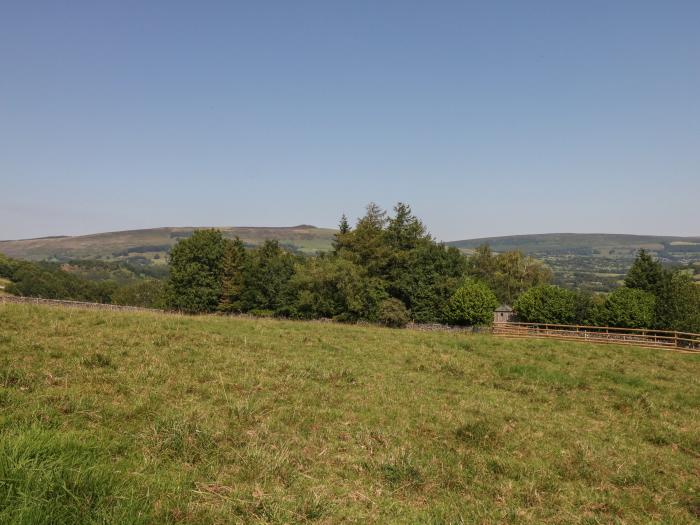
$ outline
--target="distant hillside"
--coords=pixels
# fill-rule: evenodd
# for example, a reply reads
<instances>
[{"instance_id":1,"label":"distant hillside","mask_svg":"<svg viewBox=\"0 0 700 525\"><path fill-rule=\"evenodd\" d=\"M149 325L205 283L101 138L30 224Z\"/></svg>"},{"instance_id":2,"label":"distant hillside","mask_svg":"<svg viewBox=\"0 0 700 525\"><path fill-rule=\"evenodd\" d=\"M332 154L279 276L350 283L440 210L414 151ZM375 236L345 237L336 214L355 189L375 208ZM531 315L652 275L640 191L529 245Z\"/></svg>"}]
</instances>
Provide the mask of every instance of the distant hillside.
<instances>
[{"instance_id":1,"label":"distant hillside","mask_svg":"<svg viewBox=\"0 0 700 525\"><path fill-rule=\"evenodd\" d=\"M566 252L574 254L581 251L585 252L589 251L598 255L607 255L611 253L629 252L634 253L641 248L656 252L668 251L681 253L686 252L700 252L700 237L681 237L611 234L552 233L548 234L521 235L481 238L448 242L447 244L463 249L472 249L483 244L489 244L493 250L504 251L516 249L526 252Z\"/></svg>"},{"instance_id":2,"label":"distant hillside","mask_svg":"<svg viewBox=\"0 0 700 525\"><path fill-rule=\"evenodd\" d=\"M569 286L586 287L593 290L606 290L620 283L639 249L645 249L666 264L685 266L694 266L700 269L700 237L680 237L610 234L590 234L555 233L549 234L522 235L484 238L455 241L447 243L469 253L479 246L487 243L495 252L518 250L544 261L554 270L556 283Z\"/></svg>"},{"instance_id":3,"label":"distant hillside","mask_svg":"<svg viewBox=\"0 0 700 525\"><path fill-rule=\"evenodd\" d=\"M64 261L76 259L123 260L135 262L146 260L157 263L165 261L165 256L178 239L190 236L198 228L190 227L166 227L160 228L103 233L81 236L49 237L33 239L6 241L0 241L0 253L19 259ZM229 238L240 237L243 242L251 246L260 244L268 239L276 239L287 249L304 253L312 253L330 248L335 230L315 227L308 224L290 227L217 227Z\"/></svg>"}]
</instances>

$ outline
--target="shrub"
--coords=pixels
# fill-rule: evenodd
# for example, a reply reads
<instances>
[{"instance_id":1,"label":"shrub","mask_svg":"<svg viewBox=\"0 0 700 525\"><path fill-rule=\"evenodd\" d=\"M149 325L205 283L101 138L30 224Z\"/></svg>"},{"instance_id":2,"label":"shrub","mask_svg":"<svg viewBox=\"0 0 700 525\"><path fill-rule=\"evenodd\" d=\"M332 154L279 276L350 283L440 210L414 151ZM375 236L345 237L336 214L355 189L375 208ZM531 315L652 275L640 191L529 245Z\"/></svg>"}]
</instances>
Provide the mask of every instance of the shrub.
<instances>
[{"instance_id":1,"label":"shrub","mask_svg":"<svg viewBox=\"0 0 700 525\"><path fill-rule=\"evenodd\" d=\"M632 328L648 328L652 327L654 319L655 303L655 298L653 294L639 289L624 287L620 287L610 293L606 299L601 312L601 320L605 322L608 326Z\"/></svg>"},{"instance_id":2,"label":"shrub","mask_svg":"<svg viewBox=\"0 0 700 525\"><path fill-rule=\"evenodd\" d=\"M497 297L487 285L478 281L467 281L454 293L448 302L445 313L445 318L448 323L459 325L486 325L492 323L494 310L498 305Z\"/></svg>"},{"instance_id":3,"label":"shrub","mask_svg":"<svg viewBox=\"0 0 700 525\"><path fill-rule=\"evenodd\" d=\"M577 298L574 292L552 285L542 285L531 288L525 292L516 300L514 308L519 318L526 322L554 324L565 324L572 323L576 320L577 310Z\"/></svg>"},{"instance_id":4,"label":"shrub","mask_svg":"<svg viewBox=\"0 0 700 525\"><path fill-rule=\"evenodd\" d=\"M382 301L379 306L378 315L378 321L382 324L386 326L398 328L406 326L410 320L409 312L405 306L400 300L394 298L390 298Z\"/></svg>"}]
</instances>

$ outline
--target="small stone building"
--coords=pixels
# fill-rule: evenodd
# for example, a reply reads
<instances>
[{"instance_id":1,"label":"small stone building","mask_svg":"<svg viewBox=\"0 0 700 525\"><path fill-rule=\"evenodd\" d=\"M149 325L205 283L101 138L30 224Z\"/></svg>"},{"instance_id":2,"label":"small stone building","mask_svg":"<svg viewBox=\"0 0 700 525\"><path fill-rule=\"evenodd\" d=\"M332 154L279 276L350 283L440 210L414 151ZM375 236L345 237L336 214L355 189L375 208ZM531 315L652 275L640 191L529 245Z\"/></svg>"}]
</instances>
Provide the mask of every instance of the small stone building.
<instances>
[{"instance_id":1,"label":"small stone building","mask_svg":"<svg viewBox=\"0 0 700 525\"><path fill-rule=\"evenodd\" d=\"M496 309L494 313L494 323L504 323L511 322L515 320L515 314L513 310L510 306L503 304Z\"/></svg>"}]
</instances>

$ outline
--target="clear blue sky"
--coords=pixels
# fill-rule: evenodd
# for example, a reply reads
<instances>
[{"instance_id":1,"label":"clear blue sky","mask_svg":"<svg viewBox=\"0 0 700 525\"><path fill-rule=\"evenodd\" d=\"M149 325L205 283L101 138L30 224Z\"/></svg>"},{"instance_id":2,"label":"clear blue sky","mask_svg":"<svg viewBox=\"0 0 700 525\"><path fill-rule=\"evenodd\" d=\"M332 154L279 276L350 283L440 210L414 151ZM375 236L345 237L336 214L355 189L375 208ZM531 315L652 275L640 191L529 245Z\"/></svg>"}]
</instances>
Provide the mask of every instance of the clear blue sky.
<instances>
[{"instance_id":1,"label":"clear blue sky","mask_svg":"<svg viewBox=\"0 0 700 525\"><path fill-rule=\"evenodd\" d=\"M387 207L400 200L408 202L440 240L482 236L565 231L700 235L700 0L419 2L401 1L304 2L52 1L6 0L0 10L0 239L175 225L335 225L341 212L357 218L370 200Z\"/></svg>"}]
</instances>

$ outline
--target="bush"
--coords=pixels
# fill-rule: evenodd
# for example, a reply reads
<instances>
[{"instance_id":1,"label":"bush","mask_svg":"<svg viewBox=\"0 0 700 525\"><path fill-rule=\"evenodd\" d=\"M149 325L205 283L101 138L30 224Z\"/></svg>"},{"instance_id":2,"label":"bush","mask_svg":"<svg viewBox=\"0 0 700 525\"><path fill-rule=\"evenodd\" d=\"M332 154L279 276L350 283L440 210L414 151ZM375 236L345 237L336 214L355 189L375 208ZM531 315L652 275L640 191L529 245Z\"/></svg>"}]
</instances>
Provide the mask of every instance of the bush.
<instances>
[{"instance_id":1,"label":"bush","mask_svg":"<svg viewBox=\"0 0 700 525\"><path fill-rule=\"evenodd\" d=\"M466 281L452 296L448 302L445 313L445 319L448 323L458 325L487 325L493 323L493 315L498 303L497 297L487 285L478 281Z\"/></svg>"},{"instance_id":2,"label":"bush","mask_svg":"<svg viewBox=\"0 0 700 525\"><path fill-rule=\"evenodd\" d=\"M614 327L637 328L649 328L653 327L655 307L655 298L653 294L639 289L624 287L620 287L610 293L606 299L601 312L601 319L606 325Z\"/></svg>"},{"instance_id":3,"label":"bush","mask_svg":"<svg viewBox=\"0 0 700 525\"><path fill-rule=\"evenodd\" d=\"M400 300L394 298L390 298L380 302L378 313L378 321L382 324L386 326L398 328L405 327L410 320L409 312L405 306Z\"/></svg>"},{"instance_id":4,"label":"bush","mask_svg":"<svg viewBox=\"0 0 700 525\"><path fill-rule=\"evenodd\" d=\"M514 308L519 318L525 322L555 324L569 324L575 322L577 315L577 298L574 292L552 285L541 285L532 288L523 293L515 302Z\"/></svg>"}]
</instances>

